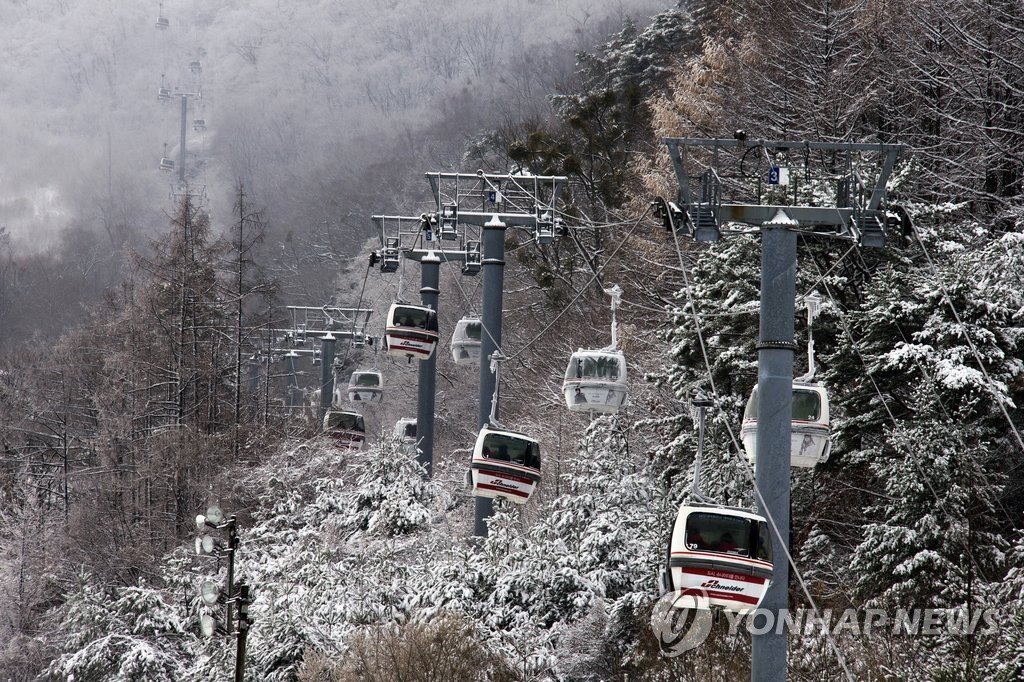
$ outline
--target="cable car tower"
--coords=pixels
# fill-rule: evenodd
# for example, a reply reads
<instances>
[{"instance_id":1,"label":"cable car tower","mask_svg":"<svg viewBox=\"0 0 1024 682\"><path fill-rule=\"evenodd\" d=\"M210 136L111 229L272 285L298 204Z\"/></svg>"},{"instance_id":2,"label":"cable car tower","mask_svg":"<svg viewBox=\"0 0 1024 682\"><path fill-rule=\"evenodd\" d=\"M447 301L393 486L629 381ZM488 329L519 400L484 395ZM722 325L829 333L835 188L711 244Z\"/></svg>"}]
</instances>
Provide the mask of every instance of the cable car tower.
<instances>
[{"instance_id":1,"label":"cable car tower","mask_svg":"<svg viewBox=\"0 0 1024 682\"><path fill-rule=\"evenodd\" d=\"M202 100L202 86L201 82L202 62L195 58L188 63L188 70L190 74L190 82L186 85L177 85L172 88L165 85L163 73L157 99L163 103L176 99L180 101L178 160L175 162L166 157L161 158L160 164L161 170L177 170L177 186L172 185L171 196L172 200L179 200L186 195L205 197L205 187L190 192L186 178L188 117L189 100ZM167 29L170 23L162 16L162 4L160 13L156 28ZM206 127L205 119L197 119L194 129L205 131Z\"/></svg>"},{"instance_id":2,"label":"cable car tower","mask_svg":"<svg viewBox=\"0 0 1024 682\"><path fill-rule=\"evenodd\" d=\"M417 412L416 423L418 443L417 461L424 465L429 475L432 471L436 378L436 346L439 341L437 318L439 307L440 266L443 261L460 262L462 275L473 276L479 273L482 263L480 242L459 226L455 213L434 212L414 216L374 215L372 219L378 231L381 248L370 255L370 268L379 265L382 274L398 272L403 259L420 262L421 303L417 305L397 302L389 308L385 334L389 354L418 358ZM420 330L401 325L403 313L429 317ZM445 248L445 242L453 242L450 248ZM426 343L428 334L433 344Z\"/></svg>"},{"instance_id":3,"label":"cable car tower","mask_svg":"<svg viewBox=\"0 0 1024 682\"><path fill-rule=\"evenodd\" d=\"M321 361L320 400L320 419L335 402L334 351L337 338L349 339L354 343L368 344L369 340L365 332L366 324L373 310L366 308L344 308L325 305L320 307L310 306L287 306L291 326L287 328L275 328L268 330L277 340L279 347L268 349L271 356L279 355L291 363L291 359L298 355L308 354ZM306 344L315 340L320 341L320 347L305 349ZM362 318L361 329L359 323Z\"/></svg>"},{"instance_id":4,"label":"cable car tower","mask_svg":"<svg viewBox=\"0 0 1024 682\"><path fill-rule=\"evenodd\" d=\"M526 174L490 174L479 170L475 173L426 173L436 205L441 239L446 239L445 221L480 228L480 259L483 282L479 384L479 425L482 430L490 423L490 405L496 379L484 360L500 349L503 307L504 239L506 229L523 229L539 244L548 244L566 231L558 207L560 195L567 182L565 176L538 176ZM478 496L475 501L474 536L484 536L488 533L486 521L491 515L491 499Z\"/></svg>"},{"instance_id":5,"label":"cable car tower","mask_svg":"<svg viewBox=\"0 0 1024 682\"><path fill-rule=\"evenodd\" d=\"M419 261L421 266L421 305L438 311L441 261L460 262L462 275L475 276L484 272L480 350L472 349L480 363L480 427L488 423L487 405L494 386L493 376L484 362L500 346L503 282L504 232L507 227L527 229L538 243L549 243L564 230L556 208L558 198L567 178L559 176L488 174L481 170L474 173L426 173L436 205L436 211L417 216L372 216L380 236L381 249L370 255L370 267L379 264L383 273L397 272L402 258ZM417 431L420 442L419 460L430 474L432 466L436 365L436 353L419 361ZM477 498L475 535L486 535L485 518L490 515L490 499Z\"/></svg>"},{"instance_id":6,"label":"cable car tower","mask_svg":"<svg viewBox=\"0 0 1024 682\"><path fill-rule=\"evenodd\" d=\"M757 423L755 480L763 512L779 535L772 538L777 547L789 546L789 498L792 425L795 288L797 233L839 239L874 248L884 247L892 224L884 205L886 183L904 146L884 143L839 143L748 139L744 131L737 131L732 138L664 138L679 186L674 203L658 197L654 204L667 229L699 241L716 242L724 235L740 231L732 227L737 223L759 227L762 238L762 269L758 357L758 403L762 406ZM751 678L757 682L781 682L786 679L787 632L772 631L754 635ZM771 586L762 603L781 623L788 606L788 561L775 561Z\"/></svg>"}]
</instances>

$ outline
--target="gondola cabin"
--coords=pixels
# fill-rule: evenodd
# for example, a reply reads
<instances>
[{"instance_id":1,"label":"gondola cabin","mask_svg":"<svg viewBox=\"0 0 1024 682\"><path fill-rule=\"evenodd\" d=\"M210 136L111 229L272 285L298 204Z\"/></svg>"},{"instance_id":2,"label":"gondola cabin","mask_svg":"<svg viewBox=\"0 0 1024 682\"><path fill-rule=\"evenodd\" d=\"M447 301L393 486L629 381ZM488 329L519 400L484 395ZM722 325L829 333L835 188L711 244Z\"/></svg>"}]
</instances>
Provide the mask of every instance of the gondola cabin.
<instances>
[{"instance_id":1,"label":"gondola cabin","mask_svg":"<svg viewBox=\"0 0 1024 682\"><path fill-rule=\"evenodd\" d=\"M706 598L709 605L741 614L751 612L759 606L772 580L773 570L770 531L765 518L746 509L697 504L680 506L673 529L670 543L667 569L661 589Z\"/></svg>"},{"instance_id":2,"label":"gondola cabin","mask_svg":"<svg viewBox=\"0 0 1024 682\"><path fill-rule=\"evenodd\" d=\"M429 307L396 303L391 305L386 321L385 338L388 354L395 357L425 360L432 357L438 341L438 326L436 312Z\"/></svg>"},{"instance_id":3,"label":"gondola cabin","mask_svg":"<svg viewBox=\"0 0 1024 682\"><path fill-rule=\"evenodd\" d=\"M159 164L160 171L173 171L175 165L173 160L165 157L161 157Z\"/></svg>"},{"instance_id":4,"label":"gondola cabin","mask_svg":"<svg viewBox=\"0 0 1024 682\"><path fill-rule=\"evenodd\" d=\"M383 399L384 390L382 374L378 371L372 370L356 370L351 374L348 387L348 397L349 401L379 402Z\"/></svg>"},{"instance_id":5,"label":"gondola cabin","mask_svg":"<svg viewBox=\"0 0 1024 682\"><path fill-rule=\"evenodd\" d=\"M409 454L416 454L418 440L417 431L417 418L405 418L401 418L396 422L393 433L393 437L399 444L401 450Z\"/></svg>"},{"instance_id":6,"label":"gondola cabin","mask_svg":"<svg viewBox=\"0 0 1024 682\"><path fill-rule=\"evenodd\" d=\"M363 416L356 412L337 410L328 410L323 420L323 433L329 437L340 447L353 450L361 450L365 443L365 437L366 431Z\"/></svg>"},{"instance_id":7,"label":"gondola cabin","mask_svg":"<svg viewBox=\"0 0 1024 682\"><path fill-rule=\"evenodd\" d=\"M827 460L830 453L830 418L828 397L825 388L818 383L793 380L791 448L790 453L792 467L812 467ZM756 460L756 453L758 414L758 394L755 386L747 403L741 427L741 439L747 456L752 462Z\"/></svg>"},{"instance_id":8,"label":"gondola cabin","mask_svg":"<svg viewBox=\"0 0 1024 682\"><path fill-rule=\"evenodd\" d=\"M530 499L541 479L540 443L530 437L514 432L484 427L477 438L471 464L472 491L475 495L488 498L503 498L519 504L524 504Z\"/></svg>"},{"instance_id":9,"label":"gondola cabin","mask_svg":"<svg viewBox=\"0 0 1024 682\"><path fill-rule=\"evenodd\" d=\"M616 413L623 405L627 395L626 372L626 362L623 353L617 350L581 350L572 354L567 367L563 384L563 393L568 409L572 411L607 413Z\"/></svg>"},{"instance_id":10,"label":"gondola cabin","mask_svg":"<svg viewBox=\"0 0 1024 682\"><path fill-rule=\"evenodd\" d=\"M451 341L451 348L454 362L459 365L479 364L481 350L482 324L480 319L472 317L464 317L457 322Z\"/></svg>"}]
</instances>

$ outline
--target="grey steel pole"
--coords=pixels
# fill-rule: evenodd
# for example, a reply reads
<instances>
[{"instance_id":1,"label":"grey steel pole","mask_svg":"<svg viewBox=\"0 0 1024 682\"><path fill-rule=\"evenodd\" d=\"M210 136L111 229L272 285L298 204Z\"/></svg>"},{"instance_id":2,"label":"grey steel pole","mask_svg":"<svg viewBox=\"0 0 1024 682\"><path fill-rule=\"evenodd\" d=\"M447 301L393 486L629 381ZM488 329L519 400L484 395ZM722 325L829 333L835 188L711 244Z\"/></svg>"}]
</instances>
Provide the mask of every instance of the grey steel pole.
<instances>
[{"instance_id":1,"label":"grey steel pole","mask_svg":"<svg viewBox=\"0 0 1024 682\"><path fill-rule=\"evenodd\" d=\"M178 174L179 184L184 185L185 181L186 145L187 114L188 106L188 99L186 95L181 95L180 136L180 146L179 153Z\"/></svg>"},{"instance_id":2,"label":"grey steel pole","mask_svg":"<svg viewBox=\"0 0 1024 682\"><path fill-rule=\"evenodd\" d=\"M419 447L417 461L425 467L428 478L432 475L433 444L434 432L437 348L429 360L419 361L417 416L416 430ZM420 260L421 268L421 287L420 291L422 304L438 311L439 299L439 284L440 258L433 253L429 253Z\"/></svg>"},{"instance_id":3,"label":"grey steel pole","mask_svg":"<svg viewBox=\"0 0 1024 682\"><path fill-rule=\"evenodd\" d=\"M751 682L783 682L787 676L788 630L783 627L788 607L788 562L783 548L788 548L790 528L790 462L794 349L795 287L797 234L785 226L765 224L762 228L762 264L760 330L758 352L758 421L755 476L763 501L762 513L773 521L779 532L772 531L774 576L760 609L772 612L772 627L767 633L752 636ZM755 627L766 628L762 615L756 618Z\"/></svg>"},{"instance_id":4,"label":"grey steel pole","mask_svg":"<svg viewBox=\"0 0 1024 682\"><path fill-rule=\"evenodd\" d=\"M236 660L234 682L244 682L244 676L247 634L249 627L248 608L250 601L249 593L250 589L248 585L241 582L238 586L238 614L236 652Z\"/></svg>"},{"instance_id":5,"label":"grey steel pole","mask_svg":"<svg viewBox=\"0 0 1024 682\"><path fill-rule=\"evenodd\" d=\"M504 239L505 225L495 217L483 225L482 252L483 303L479 392L479 424L481 428L489 423L495 380L490 368L490 357L497 349L501 342L502 309L503 301ZM492 515L492 502L491 498L475 497L474 537L487 537L487 519ZM494 415L499 416L498 406L495 406Z\"/></svg>"},{"instance_id":6,"label":"grey steel pole","mask_svg":"<svg viewBox=\"0 0 1024 682\"><path fill-rule=\"evenodd\" d=\"M248 378L248 390L254 396L258 394L259 388L259 374L260 366L259 359L254 355L249 359Z\"/></svg>"},{"instance_id":7,"label":"grey steel pole","mask_svg":"<svg viewBox=\"0 0 1024 682\"><path fill-rule=\"evenodd\" d=\"M228 534L227 557L227 597L225 603L225 626L229 635L233 630L233 617L232 613L233 607L233 598L235 589L234 580L234 565L236 556L236 552L240 544L240 540L237 534L237 525L235 516L231 516L228 520L227 529Z\"/></svg>"},{"instance_id":8,"label":"grey steel pole","mask_svg":"<svg viewBox=\"0 0 1024 682\"><path fill-rule=\"evenodd\" d=\"M334 380L333 368L335 352L335 337L329 333L321 338L321 361L322 365L321 369L320 420L322 421L328 408L333 406Z\"/></svg>"},{"instance_id":9,"label":"grey steel pole","mask_svg":"<svg viewBox=\"0 0 1024 682\"><path fill-rule=\"evenodd\" d=\"M298 386L293 355L289 353L285 355L287 376L287 407L290 409L295 407L297 402Z\"/></svg>"}]
</instances>

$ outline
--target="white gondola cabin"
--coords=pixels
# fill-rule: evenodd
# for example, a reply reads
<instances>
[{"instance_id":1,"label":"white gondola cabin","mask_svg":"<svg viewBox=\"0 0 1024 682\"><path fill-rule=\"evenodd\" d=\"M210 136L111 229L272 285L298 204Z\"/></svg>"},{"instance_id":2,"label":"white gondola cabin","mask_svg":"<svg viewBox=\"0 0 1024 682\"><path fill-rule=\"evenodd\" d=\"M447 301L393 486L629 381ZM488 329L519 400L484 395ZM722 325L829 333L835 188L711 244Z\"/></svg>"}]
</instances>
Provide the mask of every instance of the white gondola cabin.
<instances>
[{"instance_id":1,"label":"white gondola cabin","mask_svg":"<svg viewBox=\"0 0 1024 682\"><path fill-rule=\"evenodd\" d=\"M425 360L433 356L439 337L436 311L425 306L395 303L390 306L386 322L385 337L387 352L391 356Z\"/></svg>"},{"instance_id":2,"label":"white gondola cabin","mask_svg":"<svg viewBox=\"0 0 1024 682\"><path fill-rule=\"evenodd\" d=\"M626 361L623 352L616 350L585 350L581 349L572 355L567 367L563 384L563 393L568 409L572 411L607 413L616 413L624 404L627 393Z\"/></svg>"},{"instance_id":3,"label":"white gondola cabin","mask_svg":"<svg viewBox=\"0 0 1024 682\"><path fill-rule=\"evenodd\" d=\"M830 417L828 396L824 386L815 382L793 380L791 449L790 454L792 467L812 467L827 460L830 454ZM747 403L741 427L741 439L747 456L752 462L756 460L757 426L759 409L757 387L755 386Z\"/></svg>"},{"instance_id":4,"label":"white gondola cabin","mask_svg":"<svg viewBox=\"0 0 1024 682\"><path fill-rule=\"evenodd\" d=\"M365 443L365 423L362 415L356 412L337 410L328 410L323 420L323 433L329 437L340 447L353 450L361 450Z\"/></svg>"},{"instance_id":5,"label":"white gondola cabin","mask_svg":"<svg viewBox=\"0 0 1024 682\"><path fill-rule=\"evenodd\" d=\"M378 371L372 370L355 370L349 379L348 392L348 399L352 401L379 402L383 399L384 390L382 374Z\"/></svg>"},{"instance_id":6,"label":"white gondola cabin","mask_svg":"<svg viewBox=\"0 0 1024 682\"><path fill-rule=\"evenodd\" d=\"M204 132L207 128L206 120L203 118L197 118L193 120L193 130L196 132Z\"/></svg>"},{"instance_id":7,"label":"white gondola cabin","mask_svg":"<svg viewBox=\"0 0 1024 682\"><path fill-rule=\"evenodd\" d=\"M399 444L401 451L410 454L415 454L417 450L418 437L417 434L417 418L404 417L399 419L394 426L393 437Z\"/></svg>"},{"instance_id":8,"label":"white gondola cabin","mask_svg":"<svg viewBox=\"0 0 1024 682\"><path fill-rule=\"evenodd\" d=\"M773 574L771 535L765 518L747 509L700 504L684 505L679 509L670 540L667 570L663 574L662 590L698 597L698 602L723 609L741 614L752 612L760 605L771 582Z\"/></svg>"},{"instance_id":9,"label":"white gondola cabin","mask_svg":"<svg viewBox=\"0 0 1024 682\"><path fill-rule=\"evenodd\" d=\"M482 323L479 318L466 316L459 320L454 330L451 342L451 348L454 362L458 365L479 364L481 351Z\"/></svg>"},{"instance_id":10,"label":"white gondola cabin","mask_svg":"<svg viewBox=\"0 0 1024 682\"><path fill-rule=\"evenodd\" d=\"M487 498L503 498L519 504L524 504L530 499L541 479L541 463L539 442L520 433L484 426L477 439L471 464L471 482L474 495Z\"/></svg>"},{"instance_id":11,"label":"white gondola cabin","mask_svg":"<svg viewBox=\"0 0 1024 682\"><path fill-rule=\"evenodd\" d=\"M171 99L172 95L170 89L165 87L160 87L157 92L158 100L163 101L167 101Z\"/></svg>"},{"instance_id":12,"label":"white gondola cabin","mask_svg":"<svg viewBox=\"0 0 1024 682\"><path fill-rule=\"evenodd\" d=\"M175 166L174 162L171 158L161 157L159 164L160 171L173 171Z\"/></svg>"}]
</instances>

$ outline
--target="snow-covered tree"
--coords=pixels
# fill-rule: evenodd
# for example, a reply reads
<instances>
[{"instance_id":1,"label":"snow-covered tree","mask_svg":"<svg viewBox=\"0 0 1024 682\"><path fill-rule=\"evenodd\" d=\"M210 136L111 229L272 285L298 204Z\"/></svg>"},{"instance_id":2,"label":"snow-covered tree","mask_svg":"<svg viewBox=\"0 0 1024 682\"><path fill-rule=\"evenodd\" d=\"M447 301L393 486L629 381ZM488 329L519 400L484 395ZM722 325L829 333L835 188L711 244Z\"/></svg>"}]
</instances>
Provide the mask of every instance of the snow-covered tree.
<instances>
[{"instance_id":1,"label":"snow-covered tree","mask_svg":"<svg viewBox=\"0 0 1024 682\"><path fill-rule=\"evenodd\" d=\"M81 574L77 584L68 594L67 600L54 615L60 619L61 635L54 644L62 653L52 661L45 673L48 679L70 682L77 680L110 680L114 682L149 680L156 682L175 682L185 678L188 644L193 638L177 609L168 603L162 592L140 581L137 585L115 589L98 587L89 574Z\"/></svg>"}]
</instances>

